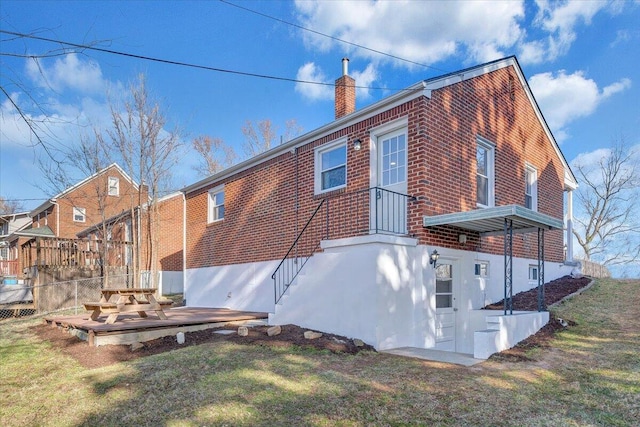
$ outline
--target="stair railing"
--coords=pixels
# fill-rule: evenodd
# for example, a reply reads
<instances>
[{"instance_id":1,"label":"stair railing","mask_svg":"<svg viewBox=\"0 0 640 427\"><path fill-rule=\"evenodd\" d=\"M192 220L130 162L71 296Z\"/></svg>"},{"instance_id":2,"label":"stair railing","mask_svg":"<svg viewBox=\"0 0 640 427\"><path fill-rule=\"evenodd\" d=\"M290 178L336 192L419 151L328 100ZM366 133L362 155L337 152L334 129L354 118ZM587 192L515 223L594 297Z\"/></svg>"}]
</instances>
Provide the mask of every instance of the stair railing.
<instances>
[{"instance_id":1,"label":"stair railing","mask_svg":"<svg viewBox=\"0 0 640 427\"><path fill-rule=\"evenodd\" d=\"M328 238L328 215L323 222L319 213L326 202L324 198L317 207L272 275L274 286L275 303L277 304L295 279L300 271L316 250L320 247L320 243L323 238Z\"/></svg>"}]
</instances>

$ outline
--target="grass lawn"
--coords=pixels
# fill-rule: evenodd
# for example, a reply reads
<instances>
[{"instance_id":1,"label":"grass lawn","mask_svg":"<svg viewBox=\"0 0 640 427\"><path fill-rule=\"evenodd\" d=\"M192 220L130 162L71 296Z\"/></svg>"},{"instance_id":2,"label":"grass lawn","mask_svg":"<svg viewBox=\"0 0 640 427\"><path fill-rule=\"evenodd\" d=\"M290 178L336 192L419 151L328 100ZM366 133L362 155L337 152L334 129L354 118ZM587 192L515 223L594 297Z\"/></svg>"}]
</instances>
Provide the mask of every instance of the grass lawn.
<instances>
[{"instance_id":1,"label":"grass lawn","mask_svg":"<svg viewBox=\"0 0 640 427\"><path fill-rule=\"evenodd\" d=\"M555 309L556 315L578 323L557 335L550 348L532 350L529 362L488 361L470 368L374 353L362 353L352 356L308 350L297 351L226 343L204 344L97 369L86 369L38 339L29 329L40 320L11 320L0 323L0 426L148 425L152 426L255 425L363 426L377 425L581 426L585 425L638 426L640 418L640 281L598 280L592 288Z\"/></svg>"}]
</instances>

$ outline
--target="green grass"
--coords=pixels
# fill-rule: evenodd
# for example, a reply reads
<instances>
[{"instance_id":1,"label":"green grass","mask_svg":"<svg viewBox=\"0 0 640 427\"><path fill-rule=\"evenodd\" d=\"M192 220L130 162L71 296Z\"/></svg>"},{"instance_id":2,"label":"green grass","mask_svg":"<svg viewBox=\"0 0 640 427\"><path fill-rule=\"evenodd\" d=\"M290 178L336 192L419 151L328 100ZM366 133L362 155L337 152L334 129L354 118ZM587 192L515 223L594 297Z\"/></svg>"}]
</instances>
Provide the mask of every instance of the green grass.
<instances>
[{"instance_id":1,"label":"green grass","mask_svg":"<svg viewBox=\"0 0 640 427\"><path fill-rule=\"evenodd\" d=\"M633 426L640 417L640 281L619 281L601 280L589 290L556 308L557 316L576 321L577 325L557 335L550 348L532 351L533 362L488 361L470 368L372 353L349 356L309 350L290 350L223 343L205 344L97 369L87 369L40 341L29 331L35 321L14 320L0 324L0 426L158 425L177 426L228 425L239 426L269 425L348 426L382 425L575 426Z\"/></svg>"}]
</instances>

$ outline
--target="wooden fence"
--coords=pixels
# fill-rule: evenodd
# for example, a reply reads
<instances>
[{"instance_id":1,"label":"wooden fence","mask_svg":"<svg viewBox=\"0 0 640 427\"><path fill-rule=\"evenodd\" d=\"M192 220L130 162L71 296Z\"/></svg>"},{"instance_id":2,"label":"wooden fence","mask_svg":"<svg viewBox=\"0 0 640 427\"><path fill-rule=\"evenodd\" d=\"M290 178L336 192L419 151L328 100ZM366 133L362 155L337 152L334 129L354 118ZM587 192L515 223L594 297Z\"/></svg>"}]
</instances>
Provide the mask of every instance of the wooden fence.
<instances>
[{"instance_id":1,"label":"wooden fence","mask_svg":"<svg viewBox=\"0 0 640 427\"><path fill-rule=\"evenodd\" d=\"M109 241L86 239L67 239L55 237L37 237L22 244L21 249L22 262L24 267L41 266L83 266L87 267L99 265L110 266L125 266L131 264L132 242Z\"/></svg>"},{"instance_id":2,"label":"wooden fence","mask_svg":"<svg viewBox=\"0 0 640 427\"><path fill-rule=\"evenodd\" d=\"M607 267L601 264L592 261L579 259L581 260L577 260L581 263L581 273L584 275L596 278L602 278L611 277L611 273Z\"/></svg>"}]
</instances>

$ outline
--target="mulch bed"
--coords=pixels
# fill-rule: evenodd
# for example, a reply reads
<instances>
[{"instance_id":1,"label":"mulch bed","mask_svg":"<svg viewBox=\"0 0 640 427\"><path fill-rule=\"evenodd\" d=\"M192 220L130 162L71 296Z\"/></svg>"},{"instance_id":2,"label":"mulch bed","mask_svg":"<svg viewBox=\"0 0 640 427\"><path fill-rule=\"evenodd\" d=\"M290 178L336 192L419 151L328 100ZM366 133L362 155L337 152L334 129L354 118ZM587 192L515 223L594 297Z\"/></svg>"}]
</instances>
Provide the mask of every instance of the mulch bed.
<instances>
[{"instance_id":1,"label":"mulch bed","mask_svg":"<svg viewBox=\"0 0 640 427\"><path fill-rule=\"evenodd\" d=\"M294 325L281 325L281 334L269 337L267 333L268 326L259 326L248 328L248 335L243 337L237 334L238 325L230 325L220 328L215 328L185 333L185 344L178 344L175 335L168 336L142 343L141 347L135 350L129 345L108 345L96 347L89 346L87 342L69 334L62 329L43 324L34 327L34 331L40 338L49 342L53 347L74 358L82 365L88 368L94 368L134 359L203 343L224 342L271 347L288 348L296 347L330 351L334 353L355 354L361 351L376 351L373 347L367 344L357 347L353 340L339 335L325 333L319 338L309 340L304 337L304 332L308 330ZM220 329L235 331L229 334L219 334L213 332Z\"/></svg>"},{"instance_id":2,"label":"mulch bed","mask_svg":"<svg viewBox=\"0 0 640 427\"><path fill-rule=\"evenodd\" d=\"M88 368L95 368L203 343L222 342L232 342L240 344L267 346L283 348L311 348L345 354L355 354L361 351L376 351L367 344L357 347L351 339L337 335L323 333L322 337L311 340L305 339L303 335L306 330L294 325L284 325L280 334L270 337L266 335L267 326L250 327L248 336L242 337L236 333L238 327L231 325L219 329L233 330L235 332L227 335L215 334L213 329L185 333L185 344L178 344L175 336L169 336L146 342L139 348L133 351L130 345L111 345L96 347L90 347L87 342L67 333L62 329L43 324L34 327L35 333L42 339L49 342L51 346L75 359L82 365ZM539 332L523 341L513 348L491 356L491 360L500 360L513 362L530 360L526 353L532 348L547 347L556 332L566 327L557 319L552 319ZM545 304L548 306L585 287L591 282L590 278L573 278L566 276L545 284ZM529 290L513 296L513 310L537 310L537 289ZM484 308L491 309L502 309L502 305L498 303ZM573 322L566 320L563 322L571 326Z\"/></svg>"}]
</instances>

